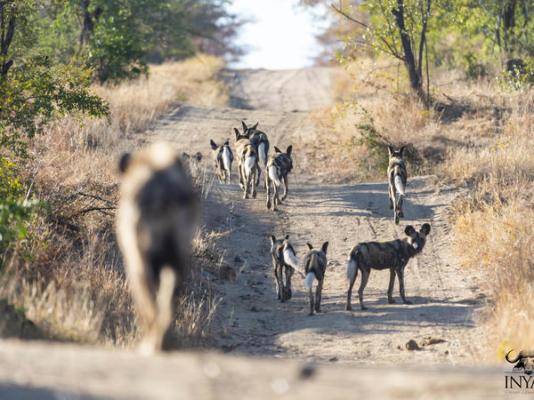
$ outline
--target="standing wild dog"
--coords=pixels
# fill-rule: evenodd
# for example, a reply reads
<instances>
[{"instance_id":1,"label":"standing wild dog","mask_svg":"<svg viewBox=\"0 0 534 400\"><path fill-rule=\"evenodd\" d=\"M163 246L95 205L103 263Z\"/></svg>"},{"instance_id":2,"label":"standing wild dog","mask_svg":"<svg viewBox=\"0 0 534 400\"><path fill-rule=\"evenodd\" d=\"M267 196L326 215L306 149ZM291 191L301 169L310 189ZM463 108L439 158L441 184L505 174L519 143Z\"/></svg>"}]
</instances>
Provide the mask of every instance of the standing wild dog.
<instances>
[{"instance_id":1,"label":"standing wild dog","mask_svg":"<svg viewBox=\"0 0 534 400\"><path fill-rule=\"evenodd\" d=\"M271 235L271 253L277 291L278 300L282 302L291 299L292 295L291 284L291 279L295 270L303 277L305 276L300 269L299 265L299 261L293 246L289 242L289 235L286 235L284 238L278 239L273 235Z\"/></svg>"},{"instance_id":2,"label":"standing wild dog","mask_svg":"<svg viewBox=\"0 0 534 400\"><path fill-rule=\"evenodd\" d=\"M230 183L231 179L231 168L233 160L233 154L229 144L229 138L221 146L217 145L213 140L210 140L210 144L213 152L216 173L220 183Z\"/></svg>"},{"instance_id":3,"label":"standing wild dog","mask_svg":"<svg viewBox=\"0 0 534 400\"><path fill-rule=\"evenodd\" d=\"M405 146L403 146L398 150L394 150L393 146L388 146L389 162L387 171L388 177L388 189L390 205L390 209L394 209L394 216L395 224L399 224L399 219L404 216L402 209L403 198L405 194L405 189L407 181L407 172L405 163L403 157Z\"/></svg>"},{"instance_id":4,"label":"standing wild dog","mask_svg":"<svg viewBox=\"0 0 534 400\"><path fill-rule=\"evenodd\" d=\"M247 135L252 144L255 148L258 154L258 171L257 176L256 185L258 185L260 181L261 172L261 168L266 169L268 158L268 154L270 145L266 134L263 132L257 129L259 122L251 127L247 127L246 123L242 121L243 132Z\"/></svg>"},{"instance_id":5,"label":"standing wild dog","mask_svg":"<svg viewBox=\"0 0 534 400\"><path fill-rule=\"evenodd\" d=\"M326 255L328 246L328 242L324 242L320 250L314 250L312 245L308 242L307 245L310 251L309 251L304 260L305 273L306 275L304 285L309 293L310 307L310 311L309 315L313 315L315 310L316 314L321 311L320 308L324 278L327 265L327 260ZM313 282L316 278L318 282L315 295L315 300L313 294Z\"/></svg>"},{"instance_id":6,"label":"standing wild dog","mask_svg":"<svg viewBox=\"0 0 534 400\"><path fill-rule=\"evenodd\" d=\"M270 157L265 175L265 184L267 192L267 199L266 204L267 208L276 211L277 205L281 203L281 201L285 200L288 194L288 175L291 171L293 167L292 156L292 145L289 145L285 154L275 146L275 154ZM283 182L284 186L284 193L281 200L279 196L279 189ZM273 194L271 197L271 185L273 190Z\"/></svg>"},{"instance_id":7,"label":"standing wild dog","mask_svg":"<svg viewBox=\"0 0 534 400\"><path fill-rule=\"evenodd\" d=\"M240 182L240 186L244 192L243 198L245 199L249 197L249 190L254 199L256 196L256 175L258 172L258 158L256 150L245 133L241 133L237 128L234 128L236 136L236 152L238 160L238 165Z\"/></svg>"},{"instance_id":8,"label":"standing wild dog","mask_svg":"<svg viewBox=\"0 0 534 400\"><path fill-rule=\"evenodd\" d=\"M413 257L421 252L425 245L426 240L431 228L429 224L425 222L418 233L411 224L405 228L405 232L408 238L395 240L386 242L370 242L362 243L354 247L349 256L347 266L347 277L349 281L346 309L352 311L351 300L352 289L356 279L359 270L362 274L361 282L358 292L360 304L362 310L366 309L363 302L363 293L368 281L371 269L381 270L390 269L390 278L387 295L389 304L395 303L393 296L393 291L396 274L399 281L399 289L401 298L404 304L412 304L405 298L404 279L404 270L409 260Z\"/></svg>"},{"instance_id":9,"label":"standing wild dog","mask_svg":"<svg viewBox=\"0 0 534 400\"><path fill-rule=\"evenodd\" d=\"M116 219L117 237L124 259L131 292L139 314L145 336L141 349L145 352L153 352L162 349L164 337L173 319L174 313L173 293L182 282L188 270L188 261L191 238L197 207L197 198L185 167L180 159L168 145L159 143L132 154L127 153L121 157L119 165L122 180Z\"/></svg>"}]
</instances>

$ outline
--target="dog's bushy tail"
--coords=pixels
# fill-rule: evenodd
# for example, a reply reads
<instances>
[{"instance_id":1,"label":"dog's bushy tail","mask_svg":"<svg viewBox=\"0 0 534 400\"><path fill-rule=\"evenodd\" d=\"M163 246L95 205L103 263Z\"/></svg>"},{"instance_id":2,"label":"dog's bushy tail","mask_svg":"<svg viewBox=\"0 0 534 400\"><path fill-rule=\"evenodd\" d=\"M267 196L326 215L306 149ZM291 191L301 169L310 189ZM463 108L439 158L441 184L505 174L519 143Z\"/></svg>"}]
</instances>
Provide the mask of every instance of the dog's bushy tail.
<instances>
[{"instance_id":1,"label":"dog's bushy tail","mask_svg":"<svg viewBox=\"0 0 534 400\"><path fill-rule=\"evenodd\" d=\"M298 273L304 278L305 276L301 269L300 268L299 264L299 260L298 258L290 246L288 246L287 241L284 246L283 253L283 258L285 263L290 266Z\"/></svg>"},{"instance_id":2,"label":"dog's bushy tail","mask_svg":"<svg viewBox=\"0 0 534 400\"><path fill-rule=\"evenodd\" d=\"M400 168L397 166L395 170L394 180L394 184L396 189L396 191L399 195L404 196L405 194L405 186L401 176L400 175L398 169Z\"/></svg>"},{"instance_id":3,"label":"dog's bushy tail","mask_svg":"<svg viewBox=\"0 0 534 400\"><path fill-rule=\"evenodd\" d=\"M311 290L312 288L313 282L315 279L315 273L312 271L310 271L306 276L304 282L304 286L306 289L307 290Z\"/></svg>"},{"instance_id":4,"label":"dog's bushy tail","mask_svg":"<svg viewBox=\"0 0 534 400\"><path fill-rule=\"evenodd\" d=\"M227 172L231 173L231 160L232 156L231 155L231 151L229 147L227 146L226 145L223 149L222 154L223 167Z\"/></svg>"},{"instance_id":5,"label":"dog's bushy tail","mask_svg":"<svg viewBox=\"0 0 534 400\"><path fill-rule=\"evenodd\" d=\"M256 163L256 155L254 154L248 154L246 157L244 165L245 167L245 172L246 176L249 176L252 172L255 167Z\"/></svg>"},{"instance_id":6,"label":"dog's bushy tail","mask_svg":"<svg viewBox=\"0 0 534 400\"><path fill-rule=\"evenodd\" d=\"M358 267L356 259L357 250L356 252L352 252L347 261L347 279L350 281L355 280L357 275L358 269Z\"/></svg>"},{"instance_id":7,"label":"dog's bushy tail","mask_svg":"<svg viewBox=\"0 0 534 400\"><path fill-rule=\"evenodd\" d=\"M277 187L281 185L281 181L278 175L277 167L275 165L271 165L268 169L269 178L274 182Z\"/></svg>"},{"instance_id":8,"label":"dog's bushy tail","mask_svg":"<svg viewBox=\"0 0 534 400\"><path fill-rule=\"evenodd\" d=\"M265 142L261 142L258 147L259 161L263 168L264 167L265 167L267 163L267 146Z\"/></svg>"}]
</instances>

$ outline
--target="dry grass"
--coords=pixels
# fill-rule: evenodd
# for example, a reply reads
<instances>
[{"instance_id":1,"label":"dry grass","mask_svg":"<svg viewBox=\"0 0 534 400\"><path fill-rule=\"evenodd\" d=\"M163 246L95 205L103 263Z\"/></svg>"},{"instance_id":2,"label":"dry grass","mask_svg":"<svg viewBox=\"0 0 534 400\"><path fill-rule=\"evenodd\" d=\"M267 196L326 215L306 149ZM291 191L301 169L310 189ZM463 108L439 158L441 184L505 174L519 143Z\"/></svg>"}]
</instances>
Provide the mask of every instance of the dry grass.
<instances>
[{"instance_id":1,"label":"dry grass","mask_svg":"<svg viewBox=\"0 0 534 400\"><path fill-rule=\"evenodd\" d=\"M453 221L455 233L455 249L464 267L487 276L487 292L491 294L485 330L489 347L499 351L501 359L506 348L530 349L534 340L534 261L534 162L532 129L534 125L534 87L512 92L504 89L495 81L465 81L455 72L434 73L433 95L436 101L436 109L426 110L418 100L410 95L401 71L399 76L397 66L386 61L363 59L347 66L345 75L338 75L338 104L315 115L317 123L325 131L314 162L318 170L327 169L325 174L340 182L385 179L385 171L379 157L386 157L385 143L412 145L411 174L435 173L442 179L468 188L468 195L455 202ZM374 142L365 137L370 127L374 128ZM328 171L332 154L340 161ZM320 153L330 154L323 164ZM367 130L358 128L365 125Z\"/></svg>"},{"instance_id":2,"label":"dry grass","mask_svg":"<svg viewBox=\"0 0 534 400\"><path fill-rule=\"evenodd\" d=\"M201 56L183 62L153 66L149 78L112 87L95 87L95 91L109 102L112 116L109 121L85 119L70 116L50 125L46 132L30 143L31 160L25 163L25 178L32 183L32 193L34 197L46 202L48 211L34 220L28 240L20 244L4 274L0 297L6 297L19 308L50 337L58 339L129 346L137 340L135 317L113 233L114 208L117 200L117 180L115 169L117 157L125 149L143 145L135 134L145 131L162 115L181 103L209 106L225 104L227 97L223 86L216 78L224 63L219 58ZM192 277L198 285L195 291L187 290L179 301L180 305L175 332L182 344L201 343L207 338L212 317L216 304L211 292L197 274ZM202 269L207 260L195 259L196 269ZM206 183L199 170L195 170L199 184ZM203 192L210 189L202 186Z\"/></svg>"}]
</instances>

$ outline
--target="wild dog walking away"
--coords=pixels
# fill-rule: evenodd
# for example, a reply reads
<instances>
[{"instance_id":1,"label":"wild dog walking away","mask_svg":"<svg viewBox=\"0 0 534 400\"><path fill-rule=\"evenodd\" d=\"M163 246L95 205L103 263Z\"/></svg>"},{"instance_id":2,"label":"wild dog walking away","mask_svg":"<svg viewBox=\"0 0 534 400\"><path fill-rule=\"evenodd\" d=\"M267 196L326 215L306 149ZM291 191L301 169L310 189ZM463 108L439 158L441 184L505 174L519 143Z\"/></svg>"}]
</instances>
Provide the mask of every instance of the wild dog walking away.
<instances>
[{"instance_id":1,"label":"wild dog walking away","mask_svg":"<svg viewBox=\"0 0 534 400\"><path fill-rule=\"evenodd\" d=\"M249 197L249 193L254 199L256 196L256 182L257 184L256 176L258 172L258 156L255 148L250 141L247 134L241 132L236 128L234 128L236 136L236 152L238 159L238 167L239 171L240 185L244 192L243 198L246 199Z\"/></svg>"},{"instance_id":2,"label":"wild dog walking away","mask_svg":"<svg viewBox=\"0 0 534 400\"><path fill-rule=\"evenodd\" d=\"M124 154L120 160L119 167L122 178L116 223L118 240L125 262L127 275L134 300L140 317L145 338L141 346L143 352L161 351L164 337L174 317L173 295L176 287L180 285L188 269L188 257L197 204L197 200L189 177L181 160L167 144L158 143L133 154Z\"/></svg>"},{"instance_id":3,"label":"wild dog walking away","mask_svg":"<svg viewBox=\"0 0 534 400\"><path fill-rule=\"evenodd\" d=\"M289 241L289 235L286 235L284 238L278 239L273 235L271 235L271 253L277 291L278 300L283 302L292 298L291 280L292 276L295 270L303 277L305 276L300 269L299 265L299 261L294 248Z\"/></svg>"},{"instance_id":4,"label":"wild dog walking away","mask_svg":"<svg viewBox=\"0 0 534 400\"><path fill-rule=\"evenodd\" d=\"M248 127L244 121L242 121L242 125L244 134L248 137L252 144L255 148L258 154L258 171L257 176L256 185L258 185L260 181L261 172L261 168L266 169L268 158L269 146L269 141L265 133L257 129L259 124L258 122L254 125L252 127Z\"/></svg>"},{"instance_id":5,"label":"wild dog walking away","mask_svg":"<svg viewBox=\"0 0 534 400\"><path fill-rule=\"evenodd\" d=\"M400 218L404 216L402 209L403 199L407 181L407 172L405 162L403 158L403 153L406 146L402 146L399 150L394 150L393 146L388 146L389 162L387 171L388 179L388 191L390 204L390 208L394 210L394 218L395 224L399 223Z\"/></svg>"},{"instance_id":6,"label":"wild dog walking away","mask_svg":"<svg viewBox=\"0 0 534 400\"><path fill-rule=\"evenodd\" d=\"M275 154L271 156L267 165L267 170L265 176L265 182L267 193L267 199L266 204L267 208L276 211L277 205L281 203L281 201L285 200L288 194L288 175L291 171L293 167L292 156L292 146L290 145L284 153L275 146ZM283 183L284 185L284 194L280 200L279 189Z\"/></svg>"},{"instance_id":7,"label":"wild dog walking away","mask_svg":"<svg viewBox=\"0 0 534 400\"><path fill-rule=\"evenodd\" d=\"M210 144L212 149L215 166L216 175L221 183L230 183L231 179L231 170L233 159L234 159L232 151L229 144L229 139L227 139L221 146L217 145L213 140L210 140Z\"/></svg>"},{"instance_id":8,"label":"wild dog walking away","mask_svg":"<svg viewBox=\"0 0 534 400\"><path fill-rule=\"evenodd\" d=\"M381 270L390 269L390 278L387 295L389 304L395 303L393 296L393 291L395 279L395 274L398 278L400 295L404 304L412 304L405 298L404 277L404 270L409 260L422 251L424 247L431 228L429 224L425 222L418 233L411 224L405 228L405 232L408 238L395 240L386 242L371 242L361 243L354 247L349 256L347 266L347 277L349 281L346 309L352 311L351 299L352 289L359 270L362 274L360 286L358 292L360 304L362 310L366 309L363 302L363 293L368 281L371 269Z\"/></svg>"},{"instance_id":9,"label":"wild dog walking away","mask_svg":"<svg viewBox=\"0 0 534 400\"><path fill-rule=\"evenodd\" d=\"M324 242L320 250L314 250L312 245L308 242L307 245L310 251L309 251L304 260L305 273L306 275L304 285L309 294L310 307L310 311L309 315L313 315L314 311L319 314L320 310L323 284L327 265L327 259L326 255L328 246L328 242ZM318 281L316 289L315 299L313 295L313 283L314 279Z\"/></svg>"}]
</instances>

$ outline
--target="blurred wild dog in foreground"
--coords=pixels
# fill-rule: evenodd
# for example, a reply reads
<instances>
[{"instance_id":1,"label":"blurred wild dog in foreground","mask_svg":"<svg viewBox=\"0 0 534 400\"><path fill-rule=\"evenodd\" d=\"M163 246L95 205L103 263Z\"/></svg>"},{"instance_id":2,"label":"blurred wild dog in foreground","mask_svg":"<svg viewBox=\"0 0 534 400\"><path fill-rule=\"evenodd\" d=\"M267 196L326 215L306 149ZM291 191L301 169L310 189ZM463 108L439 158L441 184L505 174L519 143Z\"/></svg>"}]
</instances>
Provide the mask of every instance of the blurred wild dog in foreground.
<instances>
[{"instance_id":1,"label":"blurred wild dog in foreground","mask_svg":"<svg viewBox=\"0 0 534 400\"><path fill-rule=\"evenodd\" d=\"M310 311L309 315L313 315L315 310L316 313L321 312L320 307L324 280L327 264L327 260L326 255L329 242L324 242L320 250L314 250L312 245L308 242L307 245L310 250L304 259L305 275L306 273L304 285L309 293L310 307ZM313 295L313 282L315 279L318 281L315 296L315 299Z\"/></svg>"},{"instance_id":2,"label":"blurred wild dog in foreground","mask_svg":"<svg viewBox=\"0 0 534 400\"><path fill-rule=\"evenodd\" d=\"M292 298L291 280L292 276L295 270L303 277L305 276L300 269L299 265L299 261L294 248L289 241L289 235L286 235L284 238L278 239L273 235L271 235L271 253L277 291L278 300L283 302Z\"/></svg>"},{"instance_id":3,"label":"blurred wild dog in foreground","mask_svg":"<svg viewBox=\"0 0 534 400\"><path fill-rule=\"evenodd\" d=\"M346 309L352 311L351 299L352 289L356 279L359 270L362 274L361 282L358 292L361 309L365 310L366 308L363 303L363 293L368 281L371 269L381 270L390 269L390 278L387 295L389 304L395 303L393 296L393 289L396 275L399 281L399 289L401 298L404 304L412 304L405 298L404 279L404 270L409 260L421 252L426 244L426 238L430 232L431 228L429 224L425 222L418 233L411 224L405 228L405 232L408 238L395 240L386 242L371 242L361 243L354 247L349 256L347 266L347 277L349 281Z\"/></svg>"},{"instance_id":4,"label":"blurred wild dog in foreground","mask_svg":"<svg viewBox=\"0 0 534 400\"><path fill-rule=\"evenodd\" d=\"M212 139L210 142L214 158L215 166L216 173L220 183L230 183L231 179L231 170L233 159L234 159L232 151L229 144L229 138L223 144L219 146Z\"/></svg>"},{"instance_id":5,"label":"blurred wild dog in foreground","mask_svg":"<svg viewBox=\"0 0 534 400\"><path fill-rule=\"evenodd\" d=\"M389 162L387 171L388 179L388 191L390 204L390 208L394 210L394 218L395 224L399 224L399 219L404 216L402 209L403 199L407 181L407 172L405 163L403 156L405 146L402 146L399 150L395 150L392 146L388 146Z\"/></svg>"},{"instance_id":6,"label":"blurred wild dog in foreground","mask_svg":"<svg viewBox=\"0 0 534 400\"><path fill-rule=\"evenodd\" d=\"M141 345L141 350L146 353L162 350L164 337L174 317L174 304L173 297L176 287L180 286L188 270L188 258L198 201L185 166L168 144L157 143L132 154L124 154L120 160L119 167L122 177L116 224L118 241L123 255L131 292L137 308L145 337Z\"/></svg>"},{"instance_id":7,"label":"blurred wild dog in foreground","mask_svg":"<svg viewBox=\"0 0 534 400\"><path fill-rule=\"evenodd\" d=\"M267 165L269 148L270 144L266 134L263 132L257 129L259 122L249 128L243 120L242 125L244 134L248 137L250 141L255 148L257 152L258 156L258 169L257 174L256 185L259 185L261 173L261 167L265 170Z\"/></svg>"},{"instance_id":8,"label":"blurred wild dog in foreground","mask_svg":"<svg viewBox=\"0 0 534 400\"><path fill-rule=\"evenodd\" d=\"M242 133L236 128L234 128L236 139L236 152L238 163L240 186L244 192L243 198L246 199L249 197L249 193L254 199L256 196L256 190L258 167L258 157L256 149L252 144L246 133Z\"/></svg>"},{"instance_id":9,"label":"blurred wild dog in foreground","mask_svg":"<svg viewBox=\"0 0 534 400\"><path fill-rule=\"evenodd\" d=\"M275 146L275 154L271 156L267 165L267 170L265 174L265 184L267 192L267 200L266 204L267 208L276 211L278 204L285 200L288 194L288 175L291 171L293 167L292 156L292 145L289 145L285 153L284 153ZM279 196L279 189L283 182L284 186L284 193L281 200ZM273 194L271 197L271 186L273 190Z\"/></svg>"}]
</instances>

